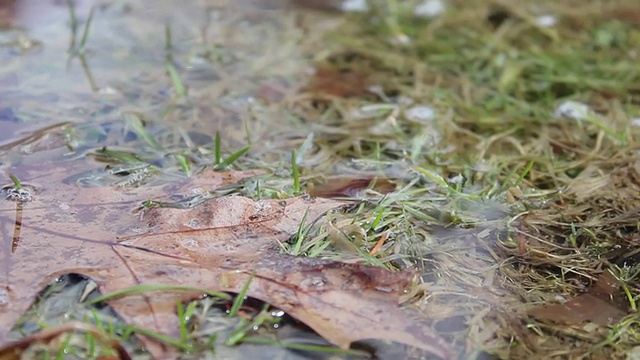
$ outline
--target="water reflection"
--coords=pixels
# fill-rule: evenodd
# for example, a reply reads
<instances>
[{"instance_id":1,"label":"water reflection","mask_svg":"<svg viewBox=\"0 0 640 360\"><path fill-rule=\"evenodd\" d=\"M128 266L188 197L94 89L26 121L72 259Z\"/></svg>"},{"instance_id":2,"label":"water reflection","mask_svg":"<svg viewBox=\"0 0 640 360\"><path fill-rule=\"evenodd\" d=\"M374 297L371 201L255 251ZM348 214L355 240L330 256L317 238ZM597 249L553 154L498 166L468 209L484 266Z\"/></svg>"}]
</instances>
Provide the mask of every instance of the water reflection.
<instances>
[{"instance_id":1,"label":"water reflection","mask_svg":"<svg viewBox=\"0 0 640 360\"><path fill-rule=\"evenodd\" d=\"M210 137L218 131L223 132L225 144L231 148L253 142L260 147L278 135L270 124L261 121L270 110L268 103L255 100L268 89L283 93L295 92L314 52L300 43L317 39L309 34L310 27L319 34L337 24L337 18L318 13L300 13L286 8L295 3L305 5L306 1L274 2L282 11L261 11L252 2L200 1L177 6L171 1L102 2L98 1L2 1L0 41L0 127L1 161L14 164L26 160L21 156L10 156L19 152L20 139L31 138L35 132L59 139L57 146L66 151L49 152L50 160L63 160L65 156L78 154L79 149L119 146L137 148L147 145L133 134L124 119L126 114L133 112L144 114L146 127L152 129L157 141L167 148L187 148L194 145L187 133L201 138L200 133ZM91 124L92 129L79 130L80 124ZM51 150L50 146L40 148Z\"/></svg>"}]
</instances>

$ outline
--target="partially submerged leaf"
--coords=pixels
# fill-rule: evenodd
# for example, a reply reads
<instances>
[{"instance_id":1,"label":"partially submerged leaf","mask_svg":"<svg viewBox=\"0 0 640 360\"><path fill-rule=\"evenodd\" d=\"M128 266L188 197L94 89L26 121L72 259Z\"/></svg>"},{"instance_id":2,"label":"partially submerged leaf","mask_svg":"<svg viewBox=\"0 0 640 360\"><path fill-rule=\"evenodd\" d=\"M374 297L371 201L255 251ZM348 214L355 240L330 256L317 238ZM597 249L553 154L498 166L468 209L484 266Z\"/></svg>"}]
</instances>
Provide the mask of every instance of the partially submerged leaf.
<instances>
[{"instance_id":1,"label":"partially submerged leaf","mask_svg":"<svg viewBox=\"0 0 640 360\"><path fill-rule=\"evenodd\" d=\"M209 174L179 184L144 188L84 188L73 185L51 187L52 183L60 184L70 169L58 168L43 176L42 168L25 172L24 168L13 171L23 182L37 190L34 201L23 204L21 233L15 252L11 251L10 240L14 235L15 202L3 201L0 220L5 241L0 252L1 290L7 301L0 308L0 341L5 342L4 337L44 285L57 276L72 272L92 277L104 294L143 284L179 285L217 291L239 292L251 275L255 274L246 293L280 308L305 323L334 344L346 349L354 341L373 338L393 340L425 349L443 358L454 358L448 344L398 305L398 299L414 274L406 272L390 272L379 268L280 254L278 244L292 236L303 222L307 225L329 210L341 206L341 202L305 197L283 200L253 200L237 196L213 198L192 208L143 208L134 215L131 210L140 209L140 203L148 199L167 202L167 196L200 194L250 175L246 173ZM194 297L192 292L167 291L153 294L137 294L108 301L110 305L130 324L176 337L179 328L175 308L178 301ZM159 358L171 351L143 337L147 348Z\"/></svg>"},{"instance_id":2,"label":"partially submerged leaf","mask_svg":"<svg viewBox=\"0 0 640 360\"><path fill-rule=\"evenodd\" d=\"M312 93L340 97L349 97L360 96L366 94L369 81L367 77L364 73L353 71L342 71L326 67L319 67L316 70L307 90Z\"/></svg>"},{"instance_id":3,"label":"partially submerged leaf","mask_svg":"<svg viewBox=\"0 0 640 360\"><path fill-rule=\"evenodd\" d=\"M584 322L592 322L599 325L609 325L614 324L627 315L626 309L619 283L610 272L604 271L600 276L594 286L590 288L588 292L573 298L562 304L545 304L528 310L528 314L540 320L570 325L578 325Z\"/></svg>"},{"instance_id":4,"label":"partially submerged leaf","mask_svg":"<svg viewBox=\"0 0 640 360\"><path fill-rule=\"evenodd\" d=\"M355 197L364 190L369 188L380 193L385 194L394 191L396 187L394 183L387 179L381 178L355 178L342 177L338 178L332 178L323 183L311 186L307 190L310 195L318 197L330 198L339 197Z\"/></svg>"}]
</instances>

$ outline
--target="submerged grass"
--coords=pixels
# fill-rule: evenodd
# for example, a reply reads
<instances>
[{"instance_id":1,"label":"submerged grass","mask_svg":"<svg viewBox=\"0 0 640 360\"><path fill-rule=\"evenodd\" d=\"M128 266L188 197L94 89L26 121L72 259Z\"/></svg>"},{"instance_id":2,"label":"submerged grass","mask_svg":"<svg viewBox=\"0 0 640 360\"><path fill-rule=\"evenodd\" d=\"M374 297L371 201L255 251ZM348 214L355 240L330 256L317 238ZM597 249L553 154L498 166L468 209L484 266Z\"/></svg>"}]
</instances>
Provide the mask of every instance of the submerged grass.
<instances>
[{"instance_id":1,"label":"submerged grass","mask_svg":"<svg viewBox=\"0 0 640 360\"><path fill-rule=\"evenodd\" d=\"M632 358L639 340L640 255L637 217L640 209L640 165L637 120L640 115L640 71L636 58L640 48L640 16L633 1L511 2L490 0L477 2L449 1L447 12L436 18L417 17L414 12L417 1L377 1L367 14L355 14L323 42L322 52L313 41L300 50L314 61L319 79L311 77L305 89L278 92L279 83L268 82L260 90L267 94L234 120L242 129L216 129L215 138L196 146L164 135L144 115L129 121L138 141L135 146L93 151L97 159L110 164L109 175L125 177L124 184L140 186L149 177L179 173L193 175L207 168L267 169L272 175L246 181L219 191L255 197L286 198L338 179L351 179L353 184L334 189L333 195L355 203L350 211L332 214L308 228L302 228L282 249L293 254L365 263L394 270L411 268L420 274L404 301L420 308L435 328L458 348L460 358ZM181 323L180 339L159 338L195 357L228 344L270 342L284 347L353 356L322 344L301 345L282 341L268 331L268 339L247 335L255 328L271 328L276 321L262 304L250 317L237 316L246 294L239 294L229 311L233 322L220 326L219 310L205 299L180 306L181 319L198 318L199 324ZM179 98L199 99L187 89L174 64L181 60L168 25L165 32L166 70L175 96L165 108L177 113L183 111L203 122L212 120L183 104ZM607 272L617 279L603 300L606 307L585 310L548 308L546 317L529 312L541 305L569 304L576 296L597 294L597 281ZM247 136L251 128L251 144L224 157L221 140ZM596 323L592 311L603 312L620 310L610 323ZM374 179L390 180L396 189L380 190ZM277 75L277 79L297 84L300 74ZM565 103L587 105L569 112L558 110ZM552 16L556 23L550 26L539 21L541 16ZM224 99L223 114L236 103ZM216 61L216 65L231 71L235 66ZM130 327L125 333L152 335ZM262 68L264 59L257 59L251 69ZM224 328L231 337L218 337ZM556 324L554 318L570 319Z\"/></svg>"},{"instance_id":2,"label":"submerged grass","mask_svg":"<svg viewBox=\"0 0 640 360\"><path fill-rule=\"evenodd\" d=\"M635 301L640 291L638 275L633 273L612 290L612 298L623 296L627 303L621 308L632 320L615 318L614 324L554 323L554 318L567 315L550 308L546 317L531 316L528 311L542 304L556 304L589 291L603 272L623 265L636 269L639 260L633 249L638 230L636 221L629 217L638 205L636 164L637 132L630 120L638 115L640 72L631 65L629 54L640 49L640 31L636 17L620 15L633 5L621 1L602 8L594 3L545 3L536 9L499 2L484 2L471 8L460 3L440 18L429 20L414 17L412 3L384 2L360 23L333 39L344 45L321 59L322 67L335 67L342 74L360 74L379 87L373 95L365 90L348 98L337 96L336 89L322 83L314 92L332 95L295 103L298 116L314 120L310 128L328 166L300 167L302 177L311 182L329 172L353 168L339 159L359 164L358 177L385 174L399 184L395 193L379 194L366 190L355 197L365 204L340 221L340 236L327 224L307 232L306 240L296 239L296 247L302 254L362 262L394 268L417 267L423 270L415 293L426 292L414 302L433 318L435 328L447 328L461 316L466 324L448 334L461 350L461 358L473 358L487 352L501 358L580 357L624 358L635 347L633 338L623 339L610 331L618 321L631 324L638 319ZM562 115L557 109L569 99L588 105L587 114ZM536 23L536 17L552 13L558 24L548 28ZM361 251L350 251L337 243L347 238ZM589 322L590 310L564 310L579 313ZM426 106L437 115L420 117ZM370 259L365 256L383 240Z\"/></svg>"}]
</instances>

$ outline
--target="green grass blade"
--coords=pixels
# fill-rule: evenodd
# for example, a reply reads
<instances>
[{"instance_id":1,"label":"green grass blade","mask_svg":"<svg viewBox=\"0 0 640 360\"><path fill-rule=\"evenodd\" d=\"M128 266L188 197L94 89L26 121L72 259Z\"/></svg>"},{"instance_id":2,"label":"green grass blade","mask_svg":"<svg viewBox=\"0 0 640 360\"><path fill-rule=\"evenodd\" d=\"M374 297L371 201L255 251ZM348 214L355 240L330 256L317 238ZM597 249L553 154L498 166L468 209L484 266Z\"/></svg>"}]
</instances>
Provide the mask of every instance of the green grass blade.
<instances>
[{"instance_id":1,"label":"green grass blade","mask_svg":"<svg viewBox=\"0 0 640 360\"><path fill-rule=\"evenodd\" d=\"M452 192L453 193L459 194L460 193L456 188L452 186L440 175L432 172L428 170L421 167L415 167L416 171L422 174L429 179L433 181L442 187Z\"/></svg>"},{"instance_id":2,"label":"green grass blade","mask_svg":"<svg viewBox=\"0 0 640 360\"><path fill-rule=\"evenodd\" d=\"M104 148L102 149L96 150L96 154L104 157L109 160L126 164L137 164L143 161L135 154L130 152L118 150L113 150Z\"/></svg>"},{"instance_id":3,"label":"green grass blade","mask_svg":"<svg viewBox=\"0 0 640 360\"><path fill-rule=\"evenodd\" d=\"M186 286L174 285L152 284L150 285L137 285L121 290L97 297L93 299L83 302L84 305L90 305L132 295L150 292L163 291L179 291L199 293L223 299L230 300L231 296L225 293Z\"/></svg>"},{"instance_id":4,"label":"green grass blade","mask_svg":"<svg viewBox=\"0 0 640 360\"><path fill-rule=\"evenodd\" d=\"M171 61L172 57L172 34L170 25L167 22L165 25L165 33L164 31L165 39L165 49L167 60L167 61Z\"/></svg>"},{"instance_id":5,"label":"green grass blade","mask_svg":"<svg viewBox=\"0 0 640 360\"><path fill-rule=\"evenodd\" d=\"M215 167L216 170L222 170L233 163L234 162L239 158L249 151L250 147L251 146L246 146L244 147L238 151L232 154L227 158Z\"/></svg>"},{"instance_id":6,"label":"green grass blade","mask_svg":"<svg viewBox=\"0 0 640 360\"><path fill-rule=\"evenodd\" d=\"M73 0L67 0L66 2L69 9L70 16L70 20L71 36L70 43L68 51L71 53L75 48L77 37L78 22L77 15L75 9L75 5Z\"/></svg>"},{"instance_id":7,"label":"green grass blade","mask_svg":"<svg viewBox=\"0 0 640 360\"><path fill-rule=\"evenodd\" d=\"M86 21L82 36L79 45L77 53L82 54L85 52L91 25L95 9L92 7L89 14L87 21Z\"/></svg>"},{"instance_id":8,"label":"green grass blade","mask_svg":"<svg viewBox=\"0 0 640 360\"><path fill-rule=\"evenodd\" d=\"M293 185L294 195L297 195L301 193L300 177L296 159L296 154L295 150L292 150L291 159L292 171Z\"/></svg>"},{"instance_id":9,"label":"green grass blade","mask_svg":"<svg viewBox=\"0 0 640 360\"><path fill-rule=\"evenodd\" d=\"M248 329L249 321L244 318L240 318L239 322L236 325L233 331L225 342L225 345L229 346L233 346L238 344L242 342L243 340L247 338L247 333L252 330Z\"/></svg>"},{"instance_id":10,"label":"green grass blade","mask_svg":"<svg viewBox=\"0 0 640 360\"><path fill-rule=\"evenodd\" d=\"M175 156L178 162L178 164L187 177L191 177L192 174L190 165L187 159L184 155L180 154L176 154Z\"/></svg>"},{"instance_id":11,"label":"green grass blade","mask_svg":"<svg viewBox=\"0 0 640 360\"><path fill-rule=\"evenodd\" d=\"M187 351L192 350L193 346L189 343L186 343L179 339L175 339L169 336L162 334L146 329L130 325L126 326L132 329L135 333L147 336L167 344L174 346L179 349L183 351Z\"/></svg>"},{"instance_id":12,"label":"green grass blade","mask_svg":"<svg viewBox=\"0 0 640 360\"><path fill-rule=\"evenodd\" d=\"M531 160L526 165L524 169L514 184L514 186L518 186L524 179L530 171L534 165L535 161Z\"/></svg>"},{"instance_id":13,"label":"green grass blade","mask_svg":"<svg viewBox=\"0 0 640 360\"><path fill-rule=\"evenodd\" d=\"M188 317L186 316L186 312L182 303L178 303L177 308L177 314L178 318L179 328L180 337L182 341L187 341L189 337L189 333L188 329L187 322Z\"/></svg>"},{"instance_id":14,"label":"green grass blade","mask_svg":"<svg viewBox=\"0 0 640 360\"><path fill-rule=\"evenodd\" d=\"M176 69L172 62L167 61L166 66L168 75L169 75L173 87L177 95L183 97L187 95L187 91L185 86Z\"/></svg>"},{"instance_id":15,"label":"green grass blade","mask_svg":"<svg viewBox=\"0 0 640 360\"><path fill-rule=\"evenodd\" d=\"M220 165L222 163L221 144L221 139L220 132L218 131L216 132L215 141L215 146L214 150L215 162L216 165Z\"/></svg>"},{"instance_id":16,"label":"green grass blade","mask_svg":"<svg viewBox=\"0 0 640 360\"><path fill-rule=\"evenodd\" d=\"M127 113L129 114L125 114L125 118L128 124L140 138L141 138L152 148L157 151L163 151L162 147L147 131L145 127L141 118L141 115L132 113Z\"/></svg>"},{"instance_id":17,"label":"green grass blade","mask_svg":"<svg viewBox=\"0 0 640 360\"><path fill-rule=\"evenodd\" d=\"M371 225L369 229L371 231L375 231L377 227L382 219L385 209L381 207L373 221L372 220Z\"/></svg>"},{"instance_id":18,"label":"green grass blade","mask_svg":"<svg viewBox=\"0 0 640 360\"><path fill-rule=\"evenodd\" d=\"M248 291L250 284L255 276L255 272L252 272L251 274L234 300L231 308L229 311L229 317L236 317L244 301Z\"/></svg>"},{"instance_id":19,"label":"green grass blade","mask_svg":"<svg viewBox=\"0 0 640 360\"><path fill-rule=\"evenodd\" d=\"M23 186L21 182L17 177L12 174L8 174L9 177L12 181L16 190L20 190L24 187Z\"/></svg>"},{"instance_id":20,"label":"green grass blade","mask_svg":"<svg viewBox=\"0 0 640 360\"><path fill-rule=\"evenodd\" d=\"M165 40L166 62L166 70L169 77L171 81L173 89L178 96L183 97L187 95L187 90L173 62L172 45L172 39L171 28L168 22L165 26Z\"/></svg>"},{"instance_id":21,"label":"green grass blade","mask_svg":"<svg viewBox=\"0 0 640 360\"><path fill-rule=\"evenodd\" d=\"M296 241L292 250L291 249L291 254L294 255L300 255L302 246L302 243L305 237L305 232L306 234L304 223L305 225L308 213L308 209L307 209L304 214L302 219L301 220L296 233Z\"/></svg>"}]
</instances>

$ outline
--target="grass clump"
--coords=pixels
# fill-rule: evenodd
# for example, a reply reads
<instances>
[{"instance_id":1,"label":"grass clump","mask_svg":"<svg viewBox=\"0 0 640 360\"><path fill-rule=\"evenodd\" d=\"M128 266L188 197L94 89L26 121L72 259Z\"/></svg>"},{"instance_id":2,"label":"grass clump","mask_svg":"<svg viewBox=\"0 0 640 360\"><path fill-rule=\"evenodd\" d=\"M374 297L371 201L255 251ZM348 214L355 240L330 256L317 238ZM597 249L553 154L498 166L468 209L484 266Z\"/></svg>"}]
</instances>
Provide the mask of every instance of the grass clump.
<instances>
[{"instance_id":1,"label":"grass clump","mask_svg":"<svg viewBox=\"0 0 640 360\"><path fill-rule=\"evenodd\" d=\"M448 334L467 359L488 352L502 358L533 358L552 353L568 357L599 356L622 358L634 347L634 340L611 335L610 329L636 321L635 300L639 294L638 276L628 276L611 290L612 296L627 300L603 311L630 313L629 317L615 319L613 324L597 324L588 310L581 314L587 320L557 325L552 316L567 316L548 309L550 316L538 318L532 308L559 303L591 292L604 270L637 265L636 253L630 250L639 229L633 215L638 204L635 163L638 133L630 121L638 112L638 74L627 54L640 46L638 23L621 16L619 10L630 4L616 3L597 13L595 4L546 3L537 10L498 2L453 6L448 13L432 21L412 16L410 1L393 14L376 8L349 31L345 29L333 39L344 45L321 59L323 69L337 68L340 75L366 78L370 87L345 95L318 81L310 100L296 102L298 117L318 119L311 125L316 143L330 163L300 170L311 183L326 173L350 170L349 176L386 176L398 185L394 192L369 195L358 209L342 216L338 237L354 245L353 252L336 243L335 221L312 229L296 246L308 255L359 261L394 268L419 268L422 275L415 291L426 291L416 303L433 316L435 329L451 327L461 316L467 324ZM558 107L569 99L587 104L589 111L582 119L559 115ZM558 23L549 29L534 22L536 16L552 12ZM411 109L427 106L435 110L435 117L416 118ZM383 245L373 255L369 252L384 235ZM497 12L505 18L497 24L490 19ZM397 41L400 33L407 41ZM377 112L368 112L375 105Z\"/></svg>"}]
</instances>

